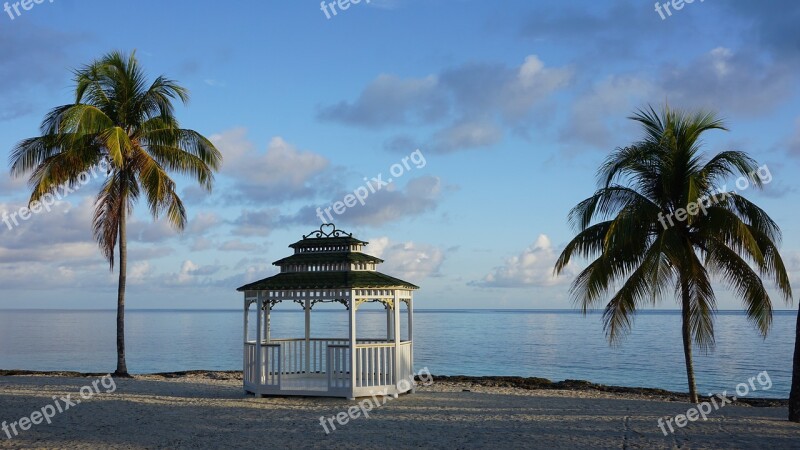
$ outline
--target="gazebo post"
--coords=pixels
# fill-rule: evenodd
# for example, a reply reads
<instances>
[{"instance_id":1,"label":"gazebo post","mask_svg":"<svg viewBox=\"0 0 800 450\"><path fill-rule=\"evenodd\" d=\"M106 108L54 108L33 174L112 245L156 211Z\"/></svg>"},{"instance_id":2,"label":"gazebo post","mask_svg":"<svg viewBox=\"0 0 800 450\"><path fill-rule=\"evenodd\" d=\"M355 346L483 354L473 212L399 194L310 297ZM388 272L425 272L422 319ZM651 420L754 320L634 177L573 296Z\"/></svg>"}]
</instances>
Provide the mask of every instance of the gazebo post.
<instances>
[{"instance_id":1,"label":"gazebo post","mask_svg":"<svg viewBox=\"0 0 800 450\"><path fill-rule=\"evenodd\" d=\"M304 303L305 315L305 363L305 373L310 373L310 328L311 300L307 298Z\"/></svg>"},{"instance_id":2,"label":"gazebo post","mask_svg":"<svg viewBox=\"0 0 800 450\"><path fill-rule=\"evenodd\" d=\"M250 304L246 291L244 297L244 301L243 336L243 341L246 350L247 348L248 341L249 315L249 308ZM243 359L243 373L246 374L247 372L247 367L248 363L246 355ZM248 392L245 386L245 393ZM245 355L247 354L245 351Z\"/></svg>"},{"instance_id":3,"label":"gazebo post","mask_svg":"<svg viewBox=\"0 0 800 450\"><path fill-rule=\"evenodd\" d=\"M271 305L267 301L264 306L264 312L263 310L264 318L264 323L263 338L266 344L269 344L271 339ZM266 292L264 295L266 296Z\"/></svg>"},{"instance_id":4,"label":"gazebo post","mask_svg":"<svg viewBox=\"0 0 800 450\"><path fill-rule=\"evenodd\" d=\"M263 299L263 294L260 290L257 295L257 330L255 347L256 353L256 382L259 387L264 383L262 378L263 374L262 347L263 322L262 317L262 309L264 304ZM260 392L255 392L256 396L260 398Z\"/></svg>"},{"instance_id":5,"label":"gazebo post","mask_svg":"<svg viewBox=\"0 0 800 450\"><path fill-rule=\"evenodd\" d=\"M389 304L385 305L386 309L387 329L387 341L391 341L391 340L393 336L392 326L393 322L392 309Z\"/></svg>"},{"instance_id":6,"label":"gazebo post","mask_svg":"<svg viewBox=\"0 0 800 450\"><path fill-rule=\"evenodd\" d=\"M410 347L411 372L415 374L415 370L413 364L414 359L413 350L414 349L413 342L413 295L409 299L407 304L408 322L408 341L412 343ZM416 389L415 388L416 384L412 383L411 393L415 393Z\"/></svg>"},{"instance_id":7,"label":"gazebo post","mask_svg":"<svg viewBox=\"0 0 800 450\"><path fill-rule=\"evenodd\" d=\"M400 380L399 376L400 372L400 319L399 296L397 290L392 290L393 294L394 330L394 344L395 348L394 355L394 383L396 390ZM398 397L398 394L396 391L393 395L394 399Z\"/></svg>"},{"instance_id":8,"label":"gazebo post","mask_svg":"<svg viewBox=\"0 0 800 450\"><path fill-rule=\"evenodd\" d=\"M356 323L356 310L357 306L356 297L356 290L351 290L350 295L349 309L350 337L349 348L350 346L350 386L349 399L355 401L356 373L360 368L356 368L356 346L357 342Z\"/></svg>"}]
</instances>

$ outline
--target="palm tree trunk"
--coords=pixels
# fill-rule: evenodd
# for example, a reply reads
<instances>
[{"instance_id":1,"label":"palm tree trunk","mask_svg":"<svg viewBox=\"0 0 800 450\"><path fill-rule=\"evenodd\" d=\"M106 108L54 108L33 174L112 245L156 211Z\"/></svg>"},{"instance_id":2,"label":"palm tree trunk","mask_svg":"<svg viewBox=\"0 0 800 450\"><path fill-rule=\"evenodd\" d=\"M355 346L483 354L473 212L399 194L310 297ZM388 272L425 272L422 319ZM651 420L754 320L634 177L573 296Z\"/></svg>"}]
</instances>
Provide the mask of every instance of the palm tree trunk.
<instances>
[{"instance_id":1,"label":"palm tree trunk","mask_svg":"<svg viewBox=\"0 0 800 450\"><path fill-rule=\"evenodd\" d=\"M692 358L692 339L690 326L691 322L689 289L687 282L682 282L682 334L686 368L689 391L690 402L694 403L698 403L698 398Z\"/></svg>"},{"instance_id":2,"label":"palm tree trunk","mask_svg":"<svg viewBox=\"0 0 800 450\"><path fill-rule=\"evenodd\" d=\"M794 355L792 384L789 402L789 420L795 422L800 422L800 310L798 313L796 329L796 335Z\"/></svg>"},{"instance_id":3,"label":"palm tree trunk","mask_svg":"<svg viewBox=\"0 0 800 450\"><path fill-rule=\"evenodd\" d=\"M117 316L117 368L114 375L126 377L129 376L126 364L125 349L124 318L126 279L127 262L126 223L126 217L127 203L123 195L120 213L119 238L119 276L118 293Z\"/></svg>"}]
</instances>

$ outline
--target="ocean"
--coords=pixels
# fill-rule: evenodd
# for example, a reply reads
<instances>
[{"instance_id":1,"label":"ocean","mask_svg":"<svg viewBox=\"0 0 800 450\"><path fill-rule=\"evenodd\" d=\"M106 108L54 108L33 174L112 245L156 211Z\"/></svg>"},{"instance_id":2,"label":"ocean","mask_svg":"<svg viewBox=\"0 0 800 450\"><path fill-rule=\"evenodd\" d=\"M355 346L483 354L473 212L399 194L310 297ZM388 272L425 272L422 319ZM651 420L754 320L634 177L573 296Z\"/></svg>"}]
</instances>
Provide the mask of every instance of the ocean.
<instances>
[{"instance_id":1,"label":"ocean","mask_svg":"<svg viewBox=\"0 0 800 450\"><path fill-rule=\"evenodd\" d=\"M687 390L680 329L680 314L676 311L642 311L636 316L632 333L617 347L610 346L603 333L601 312L593 312L585 316L576 311L543 310L420 310L414 314L414 352L416 370L426 367L435 375L500 375L547 378L552 380L577 379L610 385L659 388L683 392ZM126 315L127 364L131 374L195 370L242 370L242 312L237 310L127 310ZM113 372L116 363L114 310L0 310L0 368L49 371ZM694 359L698 388L703 394L734 390L737 385L767 370L773 387L750 394L757 397L787 398L790 390L796 311L777 311L769 337L762 339L741 311L720 311L715 320L716 348L707 354L695 350ZM347 312L342 310L316 310L312 312L312 337L334 338L347 336ZM303 312L288 306L272 313L272 337L303 337ZM365 338L384 337L386 322L384 310L358 310L358 335Z\"/></svg>"}]
</instances>

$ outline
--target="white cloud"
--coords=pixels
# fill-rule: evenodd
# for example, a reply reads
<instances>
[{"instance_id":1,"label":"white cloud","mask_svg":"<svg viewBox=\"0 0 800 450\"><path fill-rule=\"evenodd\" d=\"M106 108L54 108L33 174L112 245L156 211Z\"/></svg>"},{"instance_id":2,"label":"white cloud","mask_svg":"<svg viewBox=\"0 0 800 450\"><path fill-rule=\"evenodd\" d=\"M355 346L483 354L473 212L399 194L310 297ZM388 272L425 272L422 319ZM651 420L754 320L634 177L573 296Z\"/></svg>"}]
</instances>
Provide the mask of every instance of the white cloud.
<instances>
[{"instance_id":1,"label":"white cloud","mask_svg":"<svg viewBox=\"0 0 800 450\"><path fill-rule=\"evenodd\" d=\"M275 229L278 224L280 214L279 210L273 208L262 210L243 210L238 218L232 222L235 226L233 233L234 235L243 236L267 236Z\"/></svg>"},{"instance_id":2,"label":"white cloud","mask_svg":"<svg viewBox=\"0 0 800 450\"><path fill-rule=\"evenodd\" d=\"M687 108L705 108L751 116L770 111L789 97L795 89L796 68L781 61L765 61L763 57L723 47L717 47L682 66L665 67L662 71L663 77L659 85L670 101Z\"/></svg>"},{"instance_id":3,"label":"white cloud","mask_svg":"<svg viewBox=\"0 0 800 450\"><path fill-rule=\"evenodd\" d=\"M185 285L204 285L213 283L212 276L224 268L218 265L207 265L201 266L190 260L184 260L179 271L180 272L158 278L157 283L162 286Z\"/></svg>"},{"instance_id":4,"label":"white cloud","mask_svg":"<svg viewBox=\"0 0 800 450\"><path fill-rule=\"evenodd\" d=\"M593 85L574 102L571 107L570 117L560 134L562 141L570 143L574 142L591 145L596 149L608 150L609 146L620 144L613 142L615 136L627 133L620 133L622 127L634 127L633 122L622 119L648 99L657 98L658 88L649 81L635 76L625 75L616 75L608 77Z\"/></svg>"},{"instance_id":5,"label":"white cloud","mask_svg":"<svg viewBox=\"0 0 800 450\"><path fill-rule=\"evenodd\" d=\"M219 215L213 212L204 211L197 214L194 218L189 220L186 229L189 234L201 234L205 233L221 224L222 220Z\"/></svg>"},{"instance_id":6,"label":"white cloud","mask_svg":"<svg viewBox=\"0 0 800 450\"><path fill-rule=\"evenodd\" d=\"M748 54L717 46L691 61L680 64L663 65L658 68L659 75L654 77L644 73L611 75L589 86L572 104L570 114L560 133L561 141L569 144L568 151L591 149L607 151L612 147L629 144L619 141L620 136L630 136L636 132L636 123L624 119L636 109L651 104L657 108L665 101L672 107L686 110L705 109L716 111L723 117L735 114L746 116L761 114L771 110L791 96L794 89L794 71L789 65L777 62L770 63Z\"/></svg>"},{"instance_id":7,"label":"white cloud","mask_svg":"<svg viewBox=\"0 0 800 450\"><path fill-rule=\"evenodd\" d=\"M441 125L440 129L433 134L428 145L421 145L429 151L443 153L479 147L489 147L502 140L504 127L518 128L528 123L536 109L554 94L569 85L573 77L573 69L566 67L547 67L537 55L528 55L520 65L511 67L501 64L467 64L446 70L437 75L429 75L423 78L402 78L392 75L380 75L366 87L354 102L343 102L324 108L319 115L319 119L366 127L378 127L404 125ZM403 135L388 140L385 146L390 149L407 148L414 139Z\"/></svg>"},{"instance_id":8,"label":"white cloud","mask_svg":"<svg viewBox=\"0 0 800 450\"><path fill-rule=\"evenodd\" d=\"M394 243L387 237L381 237L369 240L370 244L366 247L365 252L385 260L377 269L383 273L403 279L412 283L425 278L440 275L440 268L446 257L444 250L432 245L416 243L412 241L400 243Z\"/></svg>"},{"instance_id":9,"label":"white cloud","mask_svg":"<svg viewBox=\"0 0 800 450\"><path fill-rule=\"evenodd\" d=\"M476 148L487 148L501 141L503 137L503 130L497 125L490 121L461 121L440 130L433 135L432 141L429 147L434 153L448 153L460 150ZM398 141L393 145L397 145L403 141Z\"/></svg>"},{"instance_id":10,"label":"white cloud","mask_svg":"<svg viewBox=\"0 0 800 450\"><path fill-rule=\"evenodd\" d=\"M240 201L242 195L248 200L261 202L268 201L281 201L313 196L317 192L325 187L322 180L315 180L329 168L330 163L324 156L308 151L301 151L280 137L274 137L268 145L265 153L257 151L255 145L246 138L246 129L236 128L210 138L225 156L225 161L220 173L233 179L236 193L227 197Z\"/></svg>"},{"instance_id":11,"label":"white cloud","mask_svg":"<svg viewBox=\"0 0 800 450\"><path fill-rule=\"evenodd\" d=\"M257 250L262 247L258 245L246 242L239 239L234 239L226 241L220 246L218 250L223 251L230 251L234 252L247 251L253 251Z\"/></svg>"},{"instance_id":12,"label":"white cloud","mask_svg":"<svg viewBox=\"0 0 800 450\"><path fill-rule=\"evenodd\" d=\"M508 258L503 266L497 267L480 281L474 281L469 284L482 287L513 288L531 286L551 286L571 281L568 273L564 273L556 279L553 273L553 268L558 255L549 238L542 233L533 244L527 248L519 255Z\"/></svg>"},{"instance_id":13,"label":"white cloud","mask_svg":"<svg viewBox=\"0 0 800 450\"><path fill-rule=\"evenodd\" d=\"M443 118L447 112L447 103L440 90L438 77L432 75L422 78L402 79L393 75L381 74L365 88L357 100L351 103L343 101L335 105L323 108L319 114L319 118L358 126L373 127L402 124L421 124Z\"/></svg>"},{"instance_id":14,"label":"white cloud","mask_svg":"<svg viewBox=\"0 0 800 450\"><path fill-rule=\"evenodd\" d=\"M442 183L438 177L427 176L410 179L404 190L397 189L393 183L367 198L363 206L359 204L346 210L342 216L334 216L336 222L354 223L361 225L380 225L388 222L412 218L434 210L439 204L442 191Z\"/></svg>"}]
</instances>

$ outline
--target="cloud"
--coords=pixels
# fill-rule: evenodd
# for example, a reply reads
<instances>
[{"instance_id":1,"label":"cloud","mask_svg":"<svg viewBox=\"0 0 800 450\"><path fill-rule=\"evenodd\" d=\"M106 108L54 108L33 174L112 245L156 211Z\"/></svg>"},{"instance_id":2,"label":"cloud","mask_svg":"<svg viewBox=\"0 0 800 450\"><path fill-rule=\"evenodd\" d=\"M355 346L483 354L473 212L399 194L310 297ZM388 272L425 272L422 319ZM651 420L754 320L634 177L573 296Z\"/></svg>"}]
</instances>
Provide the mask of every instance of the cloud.
<instances>
[{"instance_id":1,"label":"cloud","mask_svg":"<svg viewBox=\"0 0 800 450\"><path fill-rule=\"evenodd\" d=\"M488 112L500 115L505 121L513 123L525 119L535 105L553 93L567 86L572 76L572 70L567 68L549 68L535 55L528 55L520 67L511 67L494 64L469 64L442 73L442 83L453 95L455 108L466 116L484 115Z\"/></svg>"},{"instance_id":2,"label":"cloud","mask_svg":"<svg viewBox=\"0 0 800 450\"><path fill-rule=\"evenodd\" d=\"M48 213L44 211L19 224L11 230L4 224L0 224L0 283L5 289L91 289L95 290L110 289L116 282L116 275L109 271L109 267L92 235L91 226L94 198L89 196L82 199L71 197L69 201L61 201ZM174 251L171 247L162 244L155 246L129 245L129 272L134 273L134 282L150 270L149 261L167 256ZM17 210L22 205L10 204L0 204L0 212ZM73 205L72 201L80 202Z\"/></svg>"},{"instance_id":3,"label":"cloud","mask_svg":"<svg viewBox=\"0 0 800 450\"><path fill-rule=\"evenodd\" d=\"M760 48L769 50L773 55L782 59L790 59L796 62L800 59L797 42L798 36L797 25L800 21L800 3L794 0L772 0L767 3L761 3L748 0L729 0L724 2L718 2L718 7L743 20L748 30L740 33L748 36L748 41Z\"/></svg>"},{"instance_id":4,"label":"cloud","mask_svg":"<svg viewBox=\"0 0 800 450\"><path fill-rule=\"evenodd\" d=\"M334 223L347 223L351 224L376 226L395 221L409 219L416 217L436 209L441 199L442 189L442 183L438 177L430 176L422 176L409 180L404 189L398 189L396 183L391 183L367 197L364 204L357 203L352 207L345 210L343 214L339 215L329 206L305 206L297 214L290 218L281 218L282 223L320 224L320 220L317 215L317 207L325 214L324 209L328 207ZM327 204L332 206L336 202L341 202L345 195L353 193L342 192Z\"/></svg>"},{"instance_id":5,"label":"cloud","mask_svg":"<svg viewBox=\"0 0 800 450\"><path fill-rule=\"evenodd\" d=\"M194 218L189 220L186 228L187 234L202 234L222 224L222 220L219 215L213 212L199 212Z\"/></svg>"},{"instance_id":6,"label":"cloud","mask_svg":"<svg viewBox=\"0 0 800 450\"><path fill-rule=\"evenodd\" d=\"M228 252L246 252L259 251L263 246L243 241L240 239L235 239L226 241L219 246L218 250Z\"/></svg>"},{"instance_id":7,"label":"cloud","mask_svg":"<svg viewBox=\"0 0 800 450\"><path fill-rule=\"evenodd\" d=\"M214 276L226 267L217 264L211 265L200 265L189 259L182 261L180 268L177 272L159 274L153 266L147 261L134 262L129 269L127 279L130 285L146 286L150 289L169 288L177 286L185 286L189 287L206 286L215 285Z\"/></svg>"},{"instance_id":8,"label":"cloud","mask_svg":"<svg viewBox=\"0 0 800 450\"><path fill-rule=\"evenodd\" d=\"M565 144L567 153L591 149L607 151L610 147L627 144L618 140L618 136L629 136L636 131L636 125L631 121L622 119L638 108L651 104L658 108L661 102L666 101L672 106L682 109L710 109L716 111L723 117L735 114L748 117L772 111L792 95L794 90L793 71L786 64L764 62L759 58L725 48L717 47L682 65L672 64L660 66L658 78L639 73L618 74L609 76L588 86L573 102L568 117L560 131L560 141Z\"/></svg>"},{"instance_id":9,"label":"cloud","mask_svg":"<svg viewBox=\"0 0 800 450\"><path fill-rule=\"evenodd\" d=\"M238 273L232 276L218 280L213 283L216 286L223 287L227 289L234 288L274 275L278 272L277 268L264 260L255 258L257 259L242 259L237 264L235 269Z\"/></svg>"},{"instance_id":10,"label":"cloud","mask_svg":"<svg viewBox=\"0 0 800 450\"><path fill-rule=\"evenodd\" d=\"M367 86L356 100L322 108L318 116L321 120L340 122L347 125L371 128L414 125L438 126L438 130L423 145L411 145L417 141L406 134L396 136L385 143L387 150L406 151L410 148L424 148L431 153L446 153L476 148L487 148L501 141L506 127L521 128L530 121L537 108L542 105L555 93L567 87L573 76L572 69L565 67L547 67L537 55L528 55L518 67L500 64L472 63L445 70L440 74L417 78L403 79L393 75L381 75Z\"/></svg>"},{"instance_id":11,"label":"cloud","mask_svg":"<svg viewBox=\"0 0 800 450\"><path fill-rule=\"evenodd\" d=\"M791 156L800 158L800 117L795 119L795 126L793 132L790 137L786 141L786 147L787 153Z\"/></svg>"},{"instance_id":12,"label":"cloud","mask_svg":"<svg viewBox=\"0 0 800 450\"><path fill-rule=\"evenodd\" d=\"M108 280L108 267L92 237L90 224L91 220L92 202L90 197L75 205L67 201L59 202L49 213L44 210L9 230L6 224L0 223L0 284L6 289L22 288L40 290L60 288L70 288L93 285L97 286ZM16 211L23 205L11 204L0 204L0 212Z\"/></svg>"},{"instance_id":13,"label":"cloud","mask_svg":"<svg viewBox=\"0 0 800 450\"><path fill-rule=\"evenodd\" d=\"M150 219L141 220L135 217L131 217L128 222L128 237L130 241L134 242L157 243L165 241L179 236L179 231L175 230L165 219L156 220Z\"/></svg>"},{"instance_id":14,"label":"cloud","mask_svg":"<svg viewBox=\"0 0 800 450\"><path fill-rule=\"evenodd\" d=\"M691 16L684 14L681 21L672 20L666 27L655 12L651 3L620 1L596 3L590 9L584 5L567 3L559 4L557 8L536 8L522 20L519 34L532 40L538 45L557 46L566 44L572 52L580 52L574 59L580 64L593 67L638 56L646 51L655 52L659 43L669 38L677 28L680 34L694 31L694 25L690 20ZM646 36L648 39L632 39L631 36Z\"/></svg>"},{"instance_id":15,"label":"cloud","mask_svg":"<svg viewBox=\"0 0 800 450\"><path fill-rule=\"evenodd\" d=\"M685 65L667 67L662 72L661 88L668 96L669 101L692 108L704 107L730 113L751 116L758 115L771 110L788 99L794 90L796 69L791 66L778 61L764 61L762 57L744 52L737 52L725 47L717 47Z\"/></svg>"},{"instance_id":16,"label":"cloud","mask_svg":"<svg viewBox=\"0 0 800 450\"><path fill-rule=\"evenodd\" d=\"M86 242L94 242L92 237L91 226L93 207L93 197L78 198L74 197L67 201L57 201L49 212L43 209L39 214L32 214L27 220L23 220L15 213L28 204L0 204L0 213L5 221L8 213L8 223L0 223L1 245L7 248L22 249L31 249L39 246L44 247L51 245ZM8 224L12 226L10 230ZM80 202L75 204L71 202Z\"/></svg>"},{"instance_id":17,"label":"cloud","mask_svg":"<svg viewBox=\"0 0 800 450\"><path fill-rule=\"evenodd\" d=\"M377 269L387 274L401 278L413 283L424 278L441 276L440 270L446 256L446 252L440 248L432 245L416 243L412 241L400 243L394 243L387 237L381 237L374 239L370 239L366 251L367 253L385 260Z\"/></svg>"},{"instance_id":18,"label":"cloud","mask_svg":"<svg viewBox=\"0 0 800 450\"><path fill-rule=\"evenodd\" d=\"M654 94L660 90L650 82L632 75L612 75L591 86L574 101L570 110L569 118L560 132L560 140L565 143L587 145L597 149L608 150L609 146L620 145L614 141L614 136L620 135L621 127L634 128L632 122L620 119L628 115L636 108L642 106L642 102L659 97Z\"/></svg>"},{"instance_id":19,"label":"cloud","mask_svg":"<svg viewBox=\"0 0 800 450\"><path fill-rule=\"evenodd\" d=\"M36 94L57 92L69 79L71 75L69 68L73 63L70 54L85 37L25 23L25 26L12 26L6 23L0 29L0 65L0 94L3 98L3 102L0 106L0 121L12 119L25 115L39 109L39 105L29 99L38 97Z\"/></svg>"},{"instance_id":20,"label":"cloud","mask_svg":"<svg viewBox=\"0 0 800 450\"><path fill-rule=\"evenodd\" d=\"M190 260L185 260L182 264L180 271L176 274L171 275L164 279L164 286L175 285L191 285L208 284L212 282L210 277L220 271L224 267L217 265L210 265L200 266Z\"/></svg>"},{"instance_id":21,"label":"cloud","mask_svg":"<svg viewBox=\"0 0 800 450\"><path fill-rule=\"evenodd\" d=\"M12 178L7 172L2 172L0 175L0 195L9 196L14 196L16 197L20 195L27 197L29 196L29 191L25 188L26 184L26 179L23 177Z\"/></svg>"},{"instance_id":22,"label":"cloud","mask_svg":"<svg viewBox=\"0 0 800 450\"><path fill-rule=\"evenodd\" d=\"M503 288L516 288L532 286L551 286L570 281L569 273L556 278L553 273L553 268L558 255L550 240L546 235L541 234L536 241L519 255L508 258L503 266L496 267L481 280L470 282L471 286Z\"/></svg>"},{"instance_id":23,"label":"cloud","mask_svg":"<svg viewBox=\"0 0 800 450\"><path fill-rule=\"evenodd\" d=\"M488 148L501 141L503 137L503 130L497 125L490 121L462 121L453 124L436 132L432 137L431 144L424 146L434 153L440 153L442 154L454 152L460 150L480 148Z\"/></svg>"},{"instance_id":24,"label":"cloud","mask_svg":"<svg viewBox=\"0 0 800 450\"><path fill-rule=\"evenodd\" d=\"M274 137L268 145L265 153L257 151L254 145L246 137L246 129L238 128L210 137L226 158L220 174L234 180L234 192L228 194L227 198L240 202L242 199L253 202L277 202L312 197L318 192L328 187L324 177L320 177L330 166L329 161L321 155L308 151L301 151L280 137Z\"/></svg>"},{"instance_id":25,"label":"cloud","mask_svg":"<svg viewBox=\"0 0 800 450\"><path fill-rule=\"evenodd\" d=\"M366 127L378 127L402 124L422 124L442 119L447 113L447 102L439 87L438 77L432 75L419 79L401 79L393 75L382 74L369 84L354 103L343 101L335 105L322 108L318 114L319 119L339 122L350 125Z\"/></svg>"},{"instance_id":26,"label":"cloud","mask_svg":"<svg viewBox=\"0 0 800 450\"><path fill-rule=\"evenodd\" d=\"M232 222L235 226L233 233L235 235L248 237L253 236L267 236L279 225L280 215L280 210L274 209L254 210L246 210L242 211L239 217Z\"/></svg>"}]
</instances>

